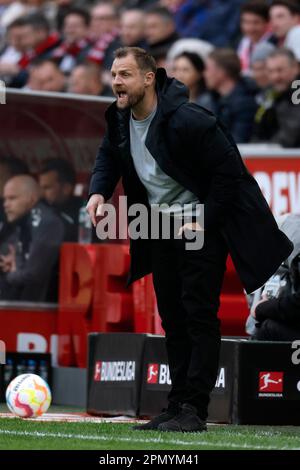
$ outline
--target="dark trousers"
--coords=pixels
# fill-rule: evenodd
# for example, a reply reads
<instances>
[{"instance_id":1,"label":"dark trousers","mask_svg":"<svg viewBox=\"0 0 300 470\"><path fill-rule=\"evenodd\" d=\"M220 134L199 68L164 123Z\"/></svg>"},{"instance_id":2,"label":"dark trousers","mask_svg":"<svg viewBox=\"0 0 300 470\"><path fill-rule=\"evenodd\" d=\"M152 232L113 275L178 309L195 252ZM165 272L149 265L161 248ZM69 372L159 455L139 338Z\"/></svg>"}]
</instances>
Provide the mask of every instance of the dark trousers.
<instances>
[{"instance_id":1,"label":"dark trousers","mask_svg":"<svg viewBox=\"0 0 300 470\"><path fill-rule=\"evenodd\" d=\"M166 343L172 386L168 398L169 402L184 402L196 406L200 417L206 419L210 393L214 386L217 378L220 344L220 323L217 316L219 305L219 300L228 251L225 243L219 232L206 230L203 248L196 251L186 249L186 239L151 240L153 279L159 312L166 335Z\"/></svg>"},{"instance_id":2,"label":"dark trousers","mask_svg":"<svg viewBox=\"0 0 300 470\"><path fill-rule=\"evenodd\" d=\"M292 341L300 339L300 325L291 325L275 320L269 319L265 319L256 329L253 339L257 340L270 341Z\"/></svg>"}]
</instances>

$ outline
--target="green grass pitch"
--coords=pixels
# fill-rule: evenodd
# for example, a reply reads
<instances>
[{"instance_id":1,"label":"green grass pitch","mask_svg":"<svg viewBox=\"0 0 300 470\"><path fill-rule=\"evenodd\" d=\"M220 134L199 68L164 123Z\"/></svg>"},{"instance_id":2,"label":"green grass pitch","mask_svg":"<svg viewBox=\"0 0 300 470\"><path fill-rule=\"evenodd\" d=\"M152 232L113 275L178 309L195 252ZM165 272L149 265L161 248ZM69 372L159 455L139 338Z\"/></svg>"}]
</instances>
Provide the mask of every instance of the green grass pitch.
<instances>
[{"instance_id":1,"label":"green grass pitch","mask_svg":"<svg viewBox=\"0 0 300 470\"><path fill-rule=\"evenodd\" d=\"M13 419L1 418L0 423L0 450L7 450L40 450L130 450L213 450L290 450L295 449L300 450L300 427L241 426L225 425L218 426L210 425L207 433L169 433L142 431L132 431L132 424L108 423L92 423L36 422L19 419Z\"/></svg>"}]
</instances>

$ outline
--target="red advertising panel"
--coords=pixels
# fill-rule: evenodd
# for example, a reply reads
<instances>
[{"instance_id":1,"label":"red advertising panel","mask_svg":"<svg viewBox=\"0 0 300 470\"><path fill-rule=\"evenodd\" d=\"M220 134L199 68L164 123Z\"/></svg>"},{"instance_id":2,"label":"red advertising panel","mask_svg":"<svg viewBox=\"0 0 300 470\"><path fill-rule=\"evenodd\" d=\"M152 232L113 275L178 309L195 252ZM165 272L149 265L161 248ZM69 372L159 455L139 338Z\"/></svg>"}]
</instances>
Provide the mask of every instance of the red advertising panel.
<instances>
[{"instance_id":1,"label":"red advertising panel","mask_svg":"<svg viewBox=\"0 0 300 470\"><path fill-rule=\"evenodd\" d=\"M5 344L6 352L16 352L52 353L52 363L57 364L57 316L58 310L57 305L51 304L38 304L27 302L17 303L19 302L0 302L0 321L1 327L0 338Z\"/></svg>"},{"instance_id":2,"label":"red advertising panel","mask_svg":"<svg viewBox=\"0 0 300 470\"><path fill-rule=\"evenodd\" d=\"M257 181L261 189L275 216L278 216L287 212L300 213L300 148L298 157L282 156L277 156L273 158L260 156L261 158L254 157L252 158L245 158L246 164L249 169Z\"/></svg>"}]
</instances>

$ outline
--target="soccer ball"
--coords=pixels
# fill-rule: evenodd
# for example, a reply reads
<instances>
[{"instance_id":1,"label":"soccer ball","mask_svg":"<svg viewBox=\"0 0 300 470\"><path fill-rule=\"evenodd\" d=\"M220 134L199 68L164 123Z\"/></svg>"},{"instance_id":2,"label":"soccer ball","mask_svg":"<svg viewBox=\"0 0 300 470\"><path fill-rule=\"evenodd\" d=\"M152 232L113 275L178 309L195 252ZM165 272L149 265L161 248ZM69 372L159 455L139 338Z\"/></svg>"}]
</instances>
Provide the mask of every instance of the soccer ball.
<instances>
[{"instance_id":1,"label":"soccer ball","mask_svg":"<svg viewBox=\"0 0 300 470\"><path fill-rule=\"evenodd\" d=\"M8 407L13 414L23 418L34 418L40 416L48 410L51 402L51 392L48 385L40 376L33 374L22 374L13 379L8 386L6 392L6 402Z\"/></svg>"}]
</instances>

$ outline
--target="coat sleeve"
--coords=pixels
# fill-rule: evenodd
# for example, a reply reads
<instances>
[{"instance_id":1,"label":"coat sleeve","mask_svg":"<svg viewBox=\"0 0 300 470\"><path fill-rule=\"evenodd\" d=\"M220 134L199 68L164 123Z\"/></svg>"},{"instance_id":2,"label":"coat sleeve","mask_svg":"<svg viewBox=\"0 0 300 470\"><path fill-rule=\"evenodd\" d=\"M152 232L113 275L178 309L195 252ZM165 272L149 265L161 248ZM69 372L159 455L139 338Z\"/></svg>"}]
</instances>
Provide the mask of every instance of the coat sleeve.
<instances>
[{"instance_id":1,"label":"coat sleeve","mask_svg":"<svg viewBox=\"0 0 300 470\"><path fill-rule=\"evenodd\" d=\"M110 199L119 180L121 175L120 169L117 160L116 156L108 137L106 133L97 154L95 164L92 173L89 190L89 197L93 194L101 194L104 198L106 200Z\"/></svg>"},{"instance_id":2,"label":"coat sleeve","mask_svg":"<svg viewBox=\"0 0 300 470\"><path fill-rule=\"evenodd\" d=\"M256 309L256 317L258 321L262 321L266 319L271 319L279 321L286 323L298 325L300 324L300 289L298 291L292 294L282 297L268 300L258 305Z\"/></svg>"},{"instance_id":3,"label":"coat sleeve","mask_svg":"<svg viewBox=\"0 0 300 470\"><path fill-rule=\"evenodd\" d=\"M238 150L231 135L227 134L226 129L222 129L221 124L216 121L212 124L200 138L198 142L198 150L202 163L200 168L207 173L210 183L208 191L204 201L204 220L206 229L212 226L219 226L223 224L228 214L232 209L234 200L238 190L238 186L242 178L247 172Z\"/></svg>"}]
</instances>

